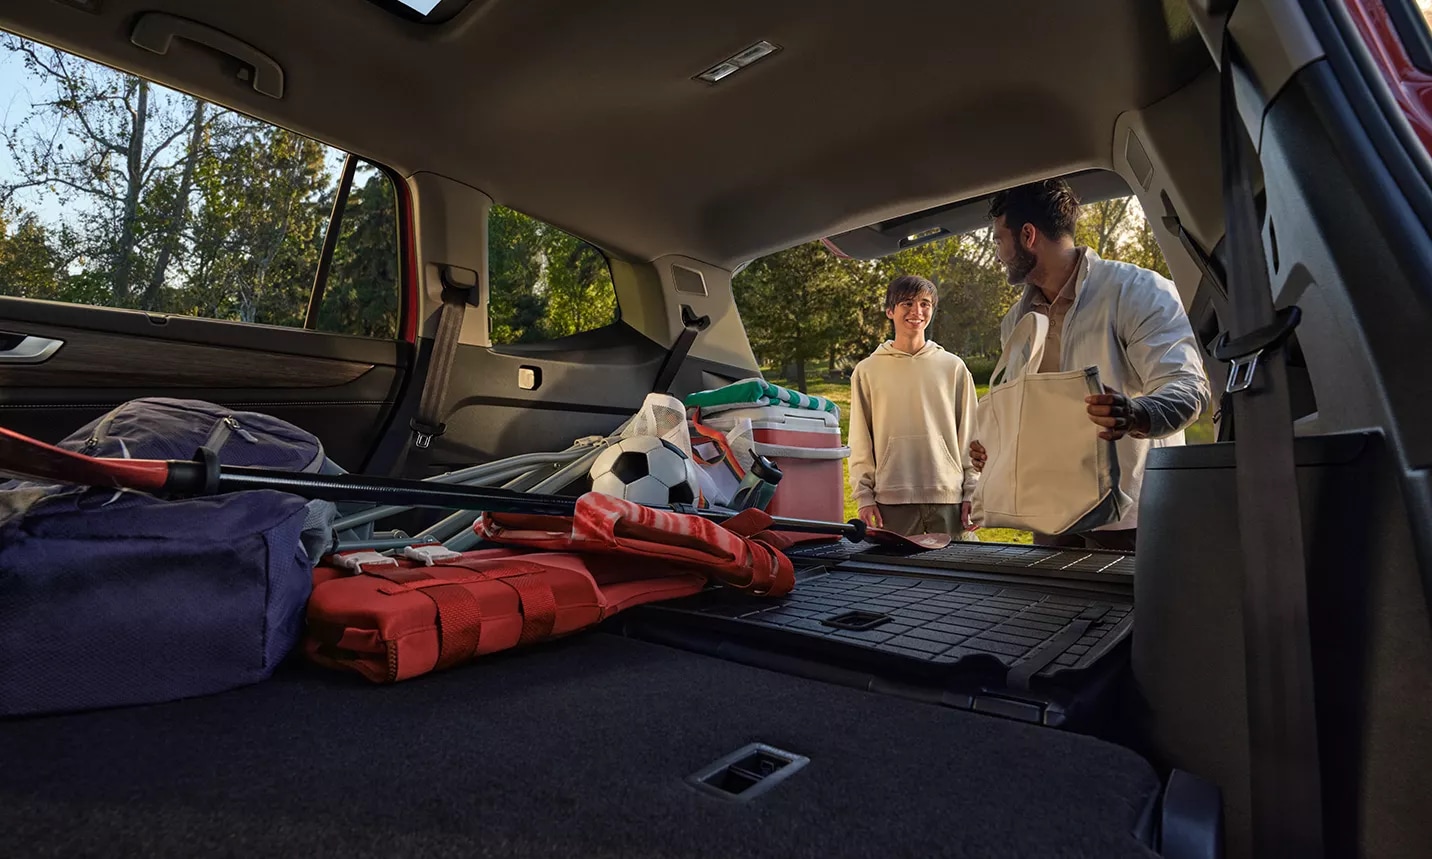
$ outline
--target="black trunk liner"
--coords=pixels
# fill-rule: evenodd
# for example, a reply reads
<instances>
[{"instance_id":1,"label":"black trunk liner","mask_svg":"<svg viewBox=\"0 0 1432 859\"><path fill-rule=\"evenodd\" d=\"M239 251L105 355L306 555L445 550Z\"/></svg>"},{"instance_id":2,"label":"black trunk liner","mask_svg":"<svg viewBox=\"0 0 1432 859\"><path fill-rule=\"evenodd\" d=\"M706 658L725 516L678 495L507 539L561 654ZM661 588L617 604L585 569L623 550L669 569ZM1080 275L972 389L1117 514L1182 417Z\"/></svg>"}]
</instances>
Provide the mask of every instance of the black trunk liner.
<instances>
[{"instance_id":1,"label":"black trunk liner","mask_svg":"<svg viewBox=\"0 0 1432 859\"><path fill-rule=\"evenodd\" d=\"M941 550L910 553L841 541L791 552L798 568L798 586L789 596L774 601L715 587L686 598L642 606L618 616L609 627L624 634L736 660L863 688L881 684L894 693L1043 724L1118 737L1118 726L1112 724L1128 665L1128 644L1134 620L1131 554L999 544L957 543Z\"/></svg>"},{"instance_id":2,"label":"black trunk liner","mask_svg":"<svg viewBox=\"0 0 1432 859\"><path fill-rule=\"evenodd\" d=\"M729 589L711 589L692 596L643 607L641 614L669 613L715 618L733 623L769 627L835 644L858 646L930 666L953 666L971 659L1012 669L1047 655L1047 663L1032 674L1044 678L1091 667L1128 634L1133 621L1131 601L1103 595L1087 596L1021 585L1009 587L983 582L938 581L911 575L849 571L839 567L822 575L804 577L790 596L777 600L746 596ZM1056 655L1045 646L1068 640ZM850 614L862 615L852 625L841 621Z\"/></svg>"},{"instance_id":3,"label":"black trunk liner","mask_svg":"<svg viewBox=\"0 0 1432 859\"><path fill-rule=\"evenodd\" d=\"M760 856L1149 857L1134 831L1159 785L1150 765L1126 749L1087 737L802 679L601 633L588 633L388 687L295 663L268 682L233 692L163 705L0 722L0 825L8 856L149 855L458 856ZM801 770L750 803L732 803L692 789L684 777L754 741L810 758Z\"/></svg>"}]
</instances>

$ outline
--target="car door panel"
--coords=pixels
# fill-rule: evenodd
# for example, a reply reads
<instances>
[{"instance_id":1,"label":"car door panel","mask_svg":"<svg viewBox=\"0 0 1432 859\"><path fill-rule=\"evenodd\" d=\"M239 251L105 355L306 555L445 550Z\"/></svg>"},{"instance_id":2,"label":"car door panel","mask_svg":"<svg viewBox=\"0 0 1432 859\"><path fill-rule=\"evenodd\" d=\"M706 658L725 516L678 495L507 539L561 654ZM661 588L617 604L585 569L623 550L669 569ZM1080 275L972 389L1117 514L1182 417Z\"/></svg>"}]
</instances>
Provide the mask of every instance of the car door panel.
<instances>
[{"instance_id":1,"label":"car door panel","mask_svg":"<svg viewBox=\"0 0 1432 859\"><path fill-rule=\"evenodd\" d=\"M508 345L492 348L460 346L448 390L447 433L435 442L428 463L435 470L527 452L566 449L578 437L611 432L638 411L652 387L669 350L621 322L592 331L541 343ZM708 385L713 376L730 382L754 372L692 357L685 360L671 390L676 397Z\"/></svg>"},{"instance_id":2,"label":"car door panel","mask_svg":"<svg viewBox=\"0 0 1432 859\"><path fill-rule=\"evenodd\" d=\"M261 411L292 422L318 435L335 461L347 468L359 467L380 436L406 374L411 347L406 343L285 328L0 297L0 425L53 443L115 405L137 397L156 396L202 399L243 409ZM26 337L60 341L61 345L40 362L5 362L6 346L14 350Z\"/></svg>"}]
</instances>

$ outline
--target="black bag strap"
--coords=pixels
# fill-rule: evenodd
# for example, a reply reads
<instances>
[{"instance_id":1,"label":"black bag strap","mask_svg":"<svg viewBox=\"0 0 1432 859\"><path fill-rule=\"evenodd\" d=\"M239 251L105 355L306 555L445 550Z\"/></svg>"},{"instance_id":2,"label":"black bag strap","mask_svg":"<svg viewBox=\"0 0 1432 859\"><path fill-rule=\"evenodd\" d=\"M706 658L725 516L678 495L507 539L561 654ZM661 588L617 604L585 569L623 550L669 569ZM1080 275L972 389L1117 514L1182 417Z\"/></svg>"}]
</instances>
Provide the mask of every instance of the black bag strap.
<instances>
[{"instance_id":1,"label":"black bag strap","mask_svg":"<svg viewBox=\"0 0 1432 859\"><path fill-rule=\"evenodd\" d=\"M683 304L681 310L683 329L665 358L659 370L652 390L656 393L668 393L698 334L709 326L710 318L707 314L697 317L691 307Z\"/></svg>"},{"instance_id":2,"label":"black bag strap","mask_svg":"<svg viewBox=\"0 0 1432 859\"><path fill-rule=\"evenodd\" d=\"M444 434L446 427L441 418L449 380L455 360L470 292L478 286L476 277L471 284L458 283L453 279L451 267L441 266L440 271L442 286L442 303L431 357L416 415L409 422L412 445L419 449L427 449L434 439Z\"/></svg>"},{"instance_id":3,"label":"black bag strap","mask_svg":"<svg viewBox=\"0 0 1432 859\"><path fill-rule=\"evenodd\" d=\"M1255 154L1236 105L1233 66L1237 51L1225 28L1222 47L1220 128L1228 267L1229 325L1214 349L1217 359L1231 362L1227 391L1235 397L1238 421L1235 448L1239 524L1244 561L1243 604L1253 823L1254 856L1324 856L1321 777L1309 612L1308 585L1294 447L1285 344L1300 316L1296 306L1275 312L1250 171Z\"/></svg>"}]
</instances>

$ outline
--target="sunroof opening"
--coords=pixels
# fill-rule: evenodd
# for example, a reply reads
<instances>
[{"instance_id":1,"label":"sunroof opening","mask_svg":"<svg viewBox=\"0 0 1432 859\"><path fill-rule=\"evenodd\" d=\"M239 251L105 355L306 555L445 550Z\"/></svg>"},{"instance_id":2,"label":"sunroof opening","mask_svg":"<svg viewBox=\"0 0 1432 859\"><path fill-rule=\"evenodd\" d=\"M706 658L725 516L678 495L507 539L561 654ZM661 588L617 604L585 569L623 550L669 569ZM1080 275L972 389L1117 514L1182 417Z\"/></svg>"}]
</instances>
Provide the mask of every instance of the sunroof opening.
<instances>
[{"instance_id":1,"label":"sunroof opening","mask_svg":"<svg viewBox=\"0 0 1432 859\"><path fill-rule=\"evenodd\" d=\"M426 24L439 24L452 18L472 1L470 0L369 0L372 2L405 19Z\"/></svg>"}]
</instances>

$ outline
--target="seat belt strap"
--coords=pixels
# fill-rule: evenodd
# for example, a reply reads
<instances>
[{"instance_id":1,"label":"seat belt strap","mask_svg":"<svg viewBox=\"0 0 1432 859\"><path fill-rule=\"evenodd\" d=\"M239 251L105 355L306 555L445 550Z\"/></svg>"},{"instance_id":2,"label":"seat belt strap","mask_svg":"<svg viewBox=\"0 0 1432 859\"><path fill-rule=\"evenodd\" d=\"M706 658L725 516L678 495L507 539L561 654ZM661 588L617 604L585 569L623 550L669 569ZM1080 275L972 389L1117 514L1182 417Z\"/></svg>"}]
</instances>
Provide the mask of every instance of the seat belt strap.
<instances>
[{"instance_id":1,"label":"seat belt strap","mask_svg":"<svg viewBox=\"0 0 1432 859\"><path fill-rule=\"evenodd\" d=\"M698 334L709 326L710 318L706 315L696 317L691 307L683 304L681 310L683 329L662 363L652 389L656 393L668 393Z\"/></svg>"},{"instance_id":2,"label":"seat belt strap","mask_svg":"<svg viewBox=\"0 0 1432 859\"><path fill-rule=\"evenodd\" d=\"M457 351L470 291L477 287L476 278L472 284L461 284L453 281L450 267L442 266L440 270L442 282L442 302L436 335L423 390L416 415L410 422L413 446L426 450L434 439L444 434L446 427L441 419L447 388Z\"/></svg>"},{"instance_id":3,"label":"seat belt strap","mask_svg":"<svg viewBox=\"0 0 1432 859\"><path fill-rule=\"evenodd\" d=\"M1233 66L1237 51L1225 29L1222 48L1220 124L1225 222L1228 257L1229 326L1215 347L1215 358L1231 362L1226 392L1234 396L1238 425L1234 440L1240 533L1244 562L1243 601L1254 855L1320 858L1324 855L1322 797L1307 578L1300 500L1295 467L1291 406L1284 345L1300 317L1296 306L1275 312L1250 170L1256 156L1236 105Z\"/></svg>"}]
</instances>

